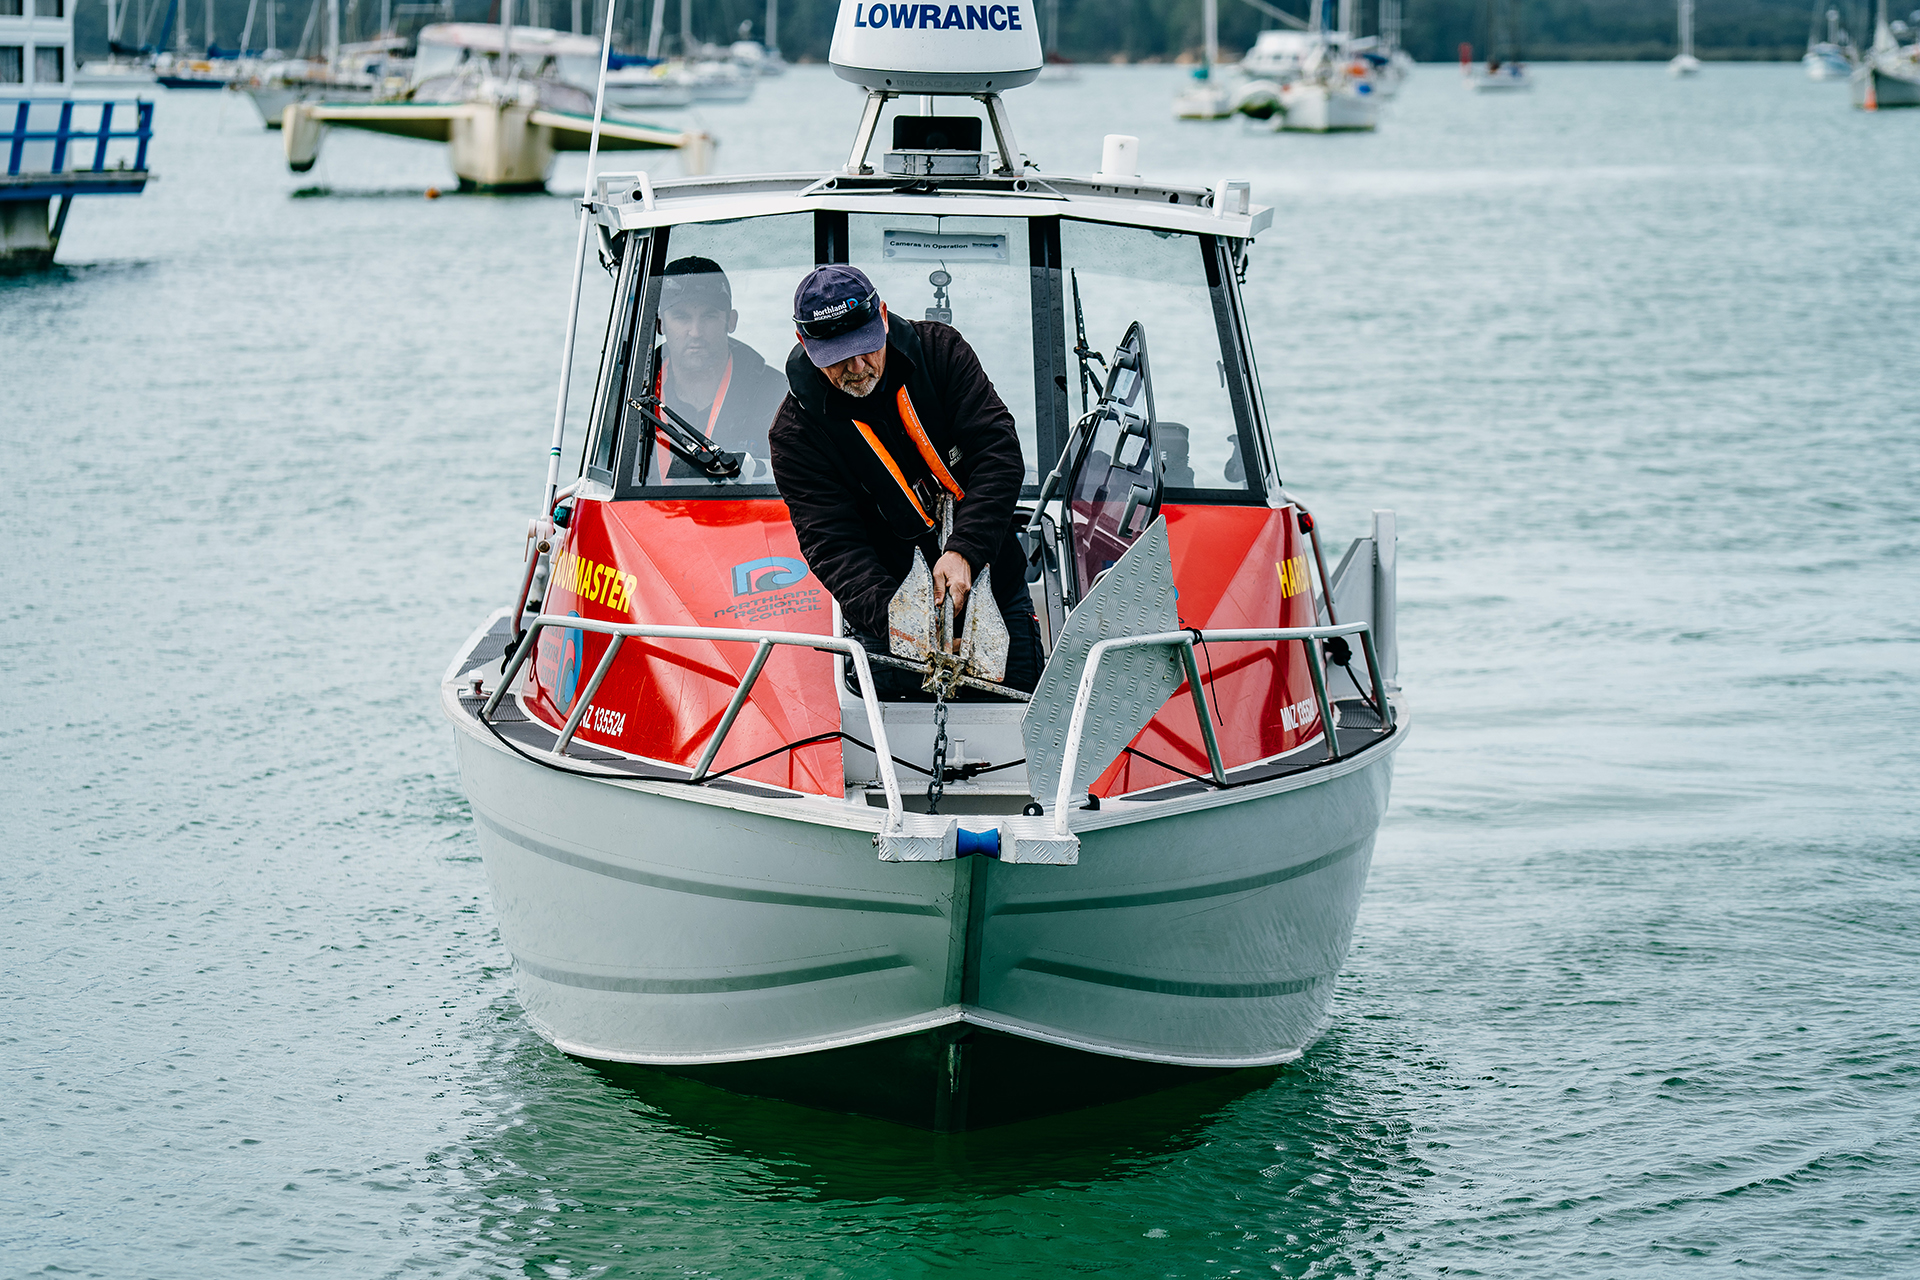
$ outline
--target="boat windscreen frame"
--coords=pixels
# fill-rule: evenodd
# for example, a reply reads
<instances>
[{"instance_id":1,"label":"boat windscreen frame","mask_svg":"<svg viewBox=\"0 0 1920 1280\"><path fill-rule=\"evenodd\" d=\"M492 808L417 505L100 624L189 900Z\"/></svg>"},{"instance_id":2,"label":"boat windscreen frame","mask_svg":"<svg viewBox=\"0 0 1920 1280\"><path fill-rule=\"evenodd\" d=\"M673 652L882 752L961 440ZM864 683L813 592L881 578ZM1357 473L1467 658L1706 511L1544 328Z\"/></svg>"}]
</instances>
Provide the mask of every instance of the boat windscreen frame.
<instances>
[{"instance_id":1,"label":"boat windscreen frame","mask_svg":"<svg viewBox=\"0 0 1920 1280\"><path fill-rule=\"evenodd\" d=\"M583 441L580 475L612 489L615 479L613 449L617 439L619 418L613 411L624 403L625 396L612 397L608 391L617 384L623 392L627 383L624 367L632 349L630 338L635 324L633 278L651 251L652 236L646 232L624 232L612 238L619 261L589 419L589 428Z\"/></svg>"},{"instance_id":2,"label":"boat windscreen frame","mask_svg":"<svg viewBox=\"0 0 1920 1280\"><path fill-rule=\"evenodd\" d=\"M1229 397L1235 413L1243 467L1247 473L1248 489L1244 495L1234 495L1230 502L1265 505L1280 486L1254 355L1232 254L1223 238L1204 234L1199 237L1228 384ZM1220 504L1222 490L1168 489L1164 501L1176 503Z\"/></svg>"},{"instance_id":3,"label":"boat windscreen frame","mask_svg":"<svg viewBox=\"0 0 1920 1280\"><path fill-rule=\"evenodd\" d=\"M674 224L660 224L650 231L623 232L624 248L593 401L592 434L581 459L588 475L613 489L613 500L779 499L775 484L662 485L632 482L641 449L651 450L654 432L628 428L640 415L626 408L637 387L651 386L658 344L638 338L653 333ZM1225 237L1187 232L1198 242L1247 481L1245 490L1168 488L1163 501L1185 505L1266 505L1278 482L1232 255ZM1075 422L1065 359L1067 304L1059 215L1029 216L1030 292L1033 332L1036 475L1046 476L1067 444ZM848 262L848 211L815 209L815 265ZM1025 484L1020 497L1028 503L1039 498L1039 484Z\"/></svg>"}]
</instances>

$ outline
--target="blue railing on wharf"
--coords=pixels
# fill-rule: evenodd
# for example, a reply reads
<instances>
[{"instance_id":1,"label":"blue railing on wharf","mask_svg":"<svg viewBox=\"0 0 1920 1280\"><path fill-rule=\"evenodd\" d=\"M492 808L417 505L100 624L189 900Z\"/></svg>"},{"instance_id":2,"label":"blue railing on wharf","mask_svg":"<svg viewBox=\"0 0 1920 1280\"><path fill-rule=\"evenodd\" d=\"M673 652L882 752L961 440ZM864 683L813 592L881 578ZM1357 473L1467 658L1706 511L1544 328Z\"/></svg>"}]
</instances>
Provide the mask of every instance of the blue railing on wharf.
<instances>
[{"instance_id":1,"label":"blue railing on wharf","mask_svg":"<svg viewBox=\"0 0 1920 1280\"><path fill-rule=\"evenodd\" d=\"M97 101L62 99L0 100L0 153L6 156L6 170L0 178L0 200L22 200L90 194L123 194L140 192L147 180L147 154L152 135L153 103L145 100ZM109 166L109 153L116 143L131 144L133 155L130 167L123 146L116 164Z\"/></svg>"}]
</instances>

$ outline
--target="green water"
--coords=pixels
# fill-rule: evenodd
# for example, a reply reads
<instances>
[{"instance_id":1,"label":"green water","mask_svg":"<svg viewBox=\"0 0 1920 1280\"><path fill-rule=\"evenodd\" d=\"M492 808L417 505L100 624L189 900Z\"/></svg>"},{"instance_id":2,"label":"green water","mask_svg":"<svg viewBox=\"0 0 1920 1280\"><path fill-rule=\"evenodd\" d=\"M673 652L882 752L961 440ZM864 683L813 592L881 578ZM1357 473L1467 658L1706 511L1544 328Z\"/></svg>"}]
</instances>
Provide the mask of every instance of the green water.
<instances>
[{"instance_id":1,"label":"green water","mask_svg":"<svg viewBox=\"0 0 1920 1280\"><path fill-rule=\"evenodd\" d=\"M1911 1275L1920 1272L1916 890L1920 424L1912 389L1920 112L1862 115L1790 66L1711 67L1694 82L1627 67L1544 67L1531 97L1472 97L1447 67L1422 67L1375 137L1305 138L1169 121L1172 69L1105 69L1012 95L1023 146L1049 169L1091 170L1104 131L1139 133L1147 173L1200 182L1245 175L1280 214L1257 248L1247 288L1288 482L1343 539L1378 505L1400 512L1403 677L1416 715L1328 1032L1299 1065L1007 1130L944 1138L668 1083L630 1093L546 1047L519 1014L434 687L455 645L510 589L543 465L573 232L562 200L419 199L448 176L434 148L335 136L315 173L295 180L238 99L164 97L148 194L78 206L54 277L0 282L0 903L0 1276L1346 1276ZM816 67L706 116L726 170L828 166L843 155L857 100Z\"/></svg>"}]
</instances>

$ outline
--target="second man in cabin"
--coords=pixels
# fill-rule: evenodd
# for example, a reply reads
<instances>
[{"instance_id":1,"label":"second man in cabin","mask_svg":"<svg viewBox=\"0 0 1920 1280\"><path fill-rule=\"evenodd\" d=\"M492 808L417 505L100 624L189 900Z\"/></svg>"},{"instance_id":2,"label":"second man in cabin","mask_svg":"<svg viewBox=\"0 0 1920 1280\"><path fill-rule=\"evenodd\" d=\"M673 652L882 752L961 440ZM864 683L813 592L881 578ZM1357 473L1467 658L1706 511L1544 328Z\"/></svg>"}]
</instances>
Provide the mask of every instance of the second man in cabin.
<instances>
[{"instance_id":1,"label":"second man in cabin","mask_svg":"<svg viewBox=\"0 0 1920 1280\"><path fill-rule=\"evenodd\" d=\"M892 317L864 272L847 265L825 265L810 272L796 290L794 318L800 341L786 361L788 392L774 419L768 439L774 475L809 566L838 602L851 632L872 652L888 653L888 605L910 570L917 546L932 570L935 597L968 607L974 581L990 565L993 600L971 603L1000 610L1010 637L1005 684L1031 692L1042 667L1041 646L1013 518L1026 470L1014 420L967 342L949 324ZM882 697L920 698L918 679L896 669L875 668ZM952 503L952 532L941 545L941 503Z\"/></svg>"},{"instance_id":2,"label":"second man in cabin","mask_svg":"<svg viewBox=\"0 0 1920 1280\"><path fill-rule=\"evenodd\" d=\"M728 278L717 262L691 255L668 263L663 274L658 321L661 337L658 391L667 406L722 449L746 453L759 463L767 460L767 434L770 421L786 391L786 380L751 347L731 336L739 323ZM664 468L666 481L708 482L698 469L663 448L655 450L656 467Z\"/></svg>"}]
</instances>

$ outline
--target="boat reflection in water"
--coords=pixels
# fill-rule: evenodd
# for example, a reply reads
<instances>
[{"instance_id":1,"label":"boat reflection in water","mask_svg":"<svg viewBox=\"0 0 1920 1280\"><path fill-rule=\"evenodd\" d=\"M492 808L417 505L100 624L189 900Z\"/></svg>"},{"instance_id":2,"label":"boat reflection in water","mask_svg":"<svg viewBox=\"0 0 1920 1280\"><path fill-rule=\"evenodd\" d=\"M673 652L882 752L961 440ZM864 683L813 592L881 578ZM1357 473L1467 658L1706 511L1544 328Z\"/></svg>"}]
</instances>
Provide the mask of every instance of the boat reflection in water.
<instances>
[{"instance_id":1,"label":"boat reflection in water","mask_svg":"<svg viewBox=\"0 0 1920 1280\"><path fill-rule=\"evenodd\" d=\"M983 1126L1296 1059L1321 1031L1347 949L1406 721L1394 681L1394 539L1388 511L1330 567L1310 513L1282 486L1239 290L1254 237L1272 220L1241 181L1186 188L1140 178L1135 140L1112 136L1094 176L1039 174L1020 155L1000 91L1032 81L1042 62L1032 29L972 35L964 65L913 33L855 24L847 8L833 44L836 71L870 90L848 165L840 173L650 181L643 175L601 175L579 234L615 275L578 478L561 485L559 427L515 602L479 623L441 685L501 929L531 1025L564 1052L944 1130ZM931 614L909 580L895 601L893 654L871 653L842 631L837 606L806 563L767 462L766 418L715 406L701 422L675 410L676 324L662 325L662 282L695 259L724 273L727 349L736 380L787 355L794 285L818 263L850 262L865 270L897 316L919 308L963 331L1014 417L1029 466L1022 535L1049 658L1032 698L1000 685L989 628ZM985 116L898 115L879 173L869 159L874 137L899 94L972 96ZM909 667L942 702L881 702L872 672Z\"/></svg>"}]
</instances>

